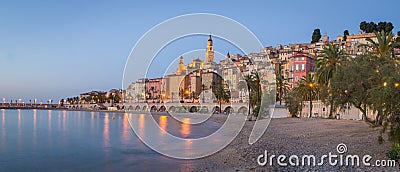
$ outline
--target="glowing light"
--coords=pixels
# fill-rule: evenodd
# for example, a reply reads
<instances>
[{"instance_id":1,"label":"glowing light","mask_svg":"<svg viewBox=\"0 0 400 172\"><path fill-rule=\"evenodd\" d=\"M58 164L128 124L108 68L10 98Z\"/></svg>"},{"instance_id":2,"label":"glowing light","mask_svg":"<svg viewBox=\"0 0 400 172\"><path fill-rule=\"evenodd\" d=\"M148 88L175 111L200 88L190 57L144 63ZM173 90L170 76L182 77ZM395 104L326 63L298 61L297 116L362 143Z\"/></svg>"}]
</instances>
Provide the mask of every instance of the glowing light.
<instances>
[{"instance_id":1,"label":"glowing light","mask_svg":"<svg viewBox=\"0 0 400 172\"><path fill-rule=\"evenodd\" d=\"M184 118L182 122L181 134L185 137L189 135L191 133L190 122L190 118Z\"/></svg>"}]
</instances>

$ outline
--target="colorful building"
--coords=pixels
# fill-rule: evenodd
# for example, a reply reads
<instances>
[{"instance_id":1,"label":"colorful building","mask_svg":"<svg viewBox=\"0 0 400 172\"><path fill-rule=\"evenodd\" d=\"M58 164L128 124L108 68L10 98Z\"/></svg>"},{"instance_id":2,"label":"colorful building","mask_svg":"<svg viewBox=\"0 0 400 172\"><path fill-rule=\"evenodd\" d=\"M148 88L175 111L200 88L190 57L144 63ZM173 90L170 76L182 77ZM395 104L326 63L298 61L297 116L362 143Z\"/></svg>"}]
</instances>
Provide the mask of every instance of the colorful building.
<instances>
[{"instance_id":1,"label":"colorful building","mask_svg":"<svg viewBox=\"0 0 400 172\"><path fill-rule=\"evenodd\" d=\"M292 88L293 88L297 86L297 82L303 77L304 77L308 74L314 72L314 59L310 54L299 51L295 51L297 52L293 52L293 56L289 58L289 62L288 62L290 67L289 74L288 82L291 87Z\"/></svg>"}]
</instances>

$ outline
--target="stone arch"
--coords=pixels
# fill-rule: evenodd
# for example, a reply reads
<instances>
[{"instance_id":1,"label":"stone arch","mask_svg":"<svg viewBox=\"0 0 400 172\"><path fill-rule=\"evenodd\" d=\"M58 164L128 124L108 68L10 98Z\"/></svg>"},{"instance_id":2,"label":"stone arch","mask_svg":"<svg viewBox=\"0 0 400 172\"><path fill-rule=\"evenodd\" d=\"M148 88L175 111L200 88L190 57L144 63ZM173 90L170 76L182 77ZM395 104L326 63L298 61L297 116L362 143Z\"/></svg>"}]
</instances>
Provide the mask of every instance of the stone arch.
<instances>
[{"instance_id":1,"label":"stone arch","mask_svg":"<svg viewBox=\"0 0 400 172\"><path fill-rule=\"evenodd\" d=\"M176 112L181 113L187 113L188 111L186 107L184 106L179 106L176 108Z\"/></svg>"},{"instance_id":2,"label":"stone arch","mask_svg":"<svg viewBox=\"0 0 400 172\"><path fill-rule=\"evenodd\" d=\"M234 111L232 107L231 106L227 106L224 110L224 113L228 115L228 114L232 114Z\"/></svg>"},{"instance_id":3,"label":"stone arch","mask_svg":"<svg viewBox=\"0 0 400 172\"><path fill-rule=\"evenodd\" d=\"M147 106L145 106L147 105L143 106L142 111L146 111L147 110Z\"/></svg>"},{"instance_id":4,"label":"stone arch","mask_svg":"<svg viewBox=\"0 0 400 172\"><path fill-rule=\"evenodd\" d=\"M132 105L130 105L127 110L131 111L134 110Z\"/></svg>"},{"instance_id":5,"label":"stone arch","mask_svg":"<svg viewBox=\"0 0 400 172\"><path fill-rule=\"evenodd\" d=\"M198 108L195 106L191 106L189 110L190 113L193 113L198 112Z\"/></svg>"},{"instance_id":6,"label":"stone arch","mask_svg":"<svg viewBox=\"0 0 400 172\"><path fill-rule=\"evenodd\" d=\"M138 104L135 108L135 111L140 111L140 106Z\"/></svg>"},{"instance_id":7,"label":"stone arch","mask_svg":"<svg viewBox=\"0 0 400 172\"><path fill-rule=\"evenodd\" d=\"M220 113L221 111L219 106L214 106L212 110L212 113Z\"/></svg>"},{"instance_id":8,"label":"stone arch","mask_svg":"<svg viewBox=\"0 0 400 172\"><path fill-rule=\"evenodd\" d=\"M172 106L168 108L168 111L171 112L175 112L176 110L175 106Z\"/></svg>"},{"instance_id":9,"label":"stone arch","mask_svg":"<svg viewBox=\"0 0 400 172\"><path fill-rule=\"evenodd\" d=\"M160 112L165 112L166 110L166 108L163 104L159 109Z\"/></svg>"},{"instance_id":10,"label":"stone arch","mask_svg":"<svg viewBox=\"0 0 400 172\"><path fill-rule=\"evenodd\" d=\"M152 107L151 105L150 112L156 112L157 110L157 109L156 105L153 105Z\"/></svg>"},{"instance_id":11,"label":"stone arch","mask_svg":"<svg viewBox=\"0 0 400 172\"><path fill-rule=\"evenodd\" d=\"M241 114L247 115L248 113L248 108L244 106L243 106L238 109L238 113Z\"/></svg>"},{"instance_id":12,"label":"stone arch","mask_svg":"<svg viewBox=\"0 0 400 172\"><path fill-rule=\"evenodd\" d=\"M209 113L209 110L207 106L201 106L198 110L199 113Z\"/></svg>"}]
</instances>

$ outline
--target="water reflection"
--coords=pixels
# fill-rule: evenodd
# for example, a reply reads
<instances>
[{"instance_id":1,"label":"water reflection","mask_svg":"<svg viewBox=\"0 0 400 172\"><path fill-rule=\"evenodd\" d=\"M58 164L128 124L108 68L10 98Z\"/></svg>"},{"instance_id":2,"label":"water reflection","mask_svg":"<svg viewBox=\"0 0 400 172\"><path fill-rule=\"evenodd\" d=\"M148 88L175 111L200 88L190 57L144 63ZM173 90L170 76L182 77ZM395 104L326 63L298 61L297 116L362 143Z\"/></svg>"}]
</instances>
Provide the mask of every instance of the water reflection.
<instances>
[{"instance_id":1,"label":"water reflection","mask_svg":"<svg viewBox=\"0 0 400 172\"><path fill-rule=\"evenodd\" d=\"M22 110L18 109L18 134L20 134L21 124L21 111Z\"/></svg>"},{"instance_id":2,"label":"water reflection","mask_svg":"<svg viewBox=\"0 0 400 172\"><path fill-rule=\"evenodd\" d=\"M4 128L5 120L5 109L2 109L2 128Z\"/></svg>"},{"instance_id":3,"label":"water reflection","mask_svg":"<svg viewBox=\"0 0 400 172\"><path fill-rule=\"evenodd\" d=\"M129 139L130 135L130 126L128 122L128 114L126 113L125 112L122 120L123 131L122 132L122 143L124 144L128 144Z\"/></svg>"},{"instance_id":4,"label":"water reflection","mask_svg":"<svg viewBox=\"0 0 400 172\"><path fill-rule=\"evenodd\" d=\"M6 131L5 126L5 109L2 109L2 145L5 145L5 139L6 141L5 136Z\"/></svg>"},{"instance_id":5,"label":"water reflection","mask_svg":"<svg viewBox=\"0 0 400 172\"><path fill-rule=\"evenodd\" d=\"M105 113L104 120L104 128L103 130L104 144L107 148L108 147L110 143L109 132L109 114L107 113Z\"/></svg>"},{"instance_id":6,"label":"water reflection","mask_svg":"<svg viewBox=\"0 0 400 172\"><path fill-rule=\"evenodd\" d=\"M20 149L22 146L21 140L22 140L21 121L21 111L22 110L18 109L18 121L17 136L17 147Z\"/></svg>"},{"instance_id":7,"label":"water reflection","mask_svg":"<svg viewBox=\"0 0 400 172\"><path fill-rule=\"evenodd\" d=\"M166 134L167 130L166 132L167 128L167 116L160 116L159 119L159 125L162 130L161 130L160 134L162 135Z\"/></svg>"},{"instance_id":8,"label":"water reflection","mask_svg":"<svg viewBox=\"0 0 400 172\"><path fill-rule=\"evenodd\" d=\"M66 117L67 117L66 113L64 114L63 115L63 131L66 131Z\"/></svg>"},{"instance_id":9,"label":"water reflection","mask_svg":"<svg viewBox=\"0 0 400 172\"><path fill-rule=\"evenodd\" d=\"M51 124L52 114L52 110L48 110L48 129L50 133L51 131Z\"/></svg>"},{"instance_id":10,"label":"water reflection","mask_svg":"<svg viewBox=\"0 0 400 172\"><path fill-rule=\"evenodd\" d=\"M144 114L140 114L138 122L139 129L138 127L139 131L138 132L140 136L144 136L145 134L145 116Z\"/></svg>"},{"instance_id":11,"label":"water reflection","mask_svg":"<svg viewBox=\"0 0 400 172\"><path fill-rule=\"evenodd\" d=\"M37 117L37 110L35 109L33 109L33 144L36 145L36 139L37 133L36 129Z\"/></svg>"},{"instance_id":12,"label":"water reflection","mask_svg":"<svg viewBox=\"0 0 400 172\"><path fill-rule=\"evenodd\" d=\"M191 132L190 118L184 118L182 122L181 133L184 137L187 137Z\"/></svg>"}]
</instances>

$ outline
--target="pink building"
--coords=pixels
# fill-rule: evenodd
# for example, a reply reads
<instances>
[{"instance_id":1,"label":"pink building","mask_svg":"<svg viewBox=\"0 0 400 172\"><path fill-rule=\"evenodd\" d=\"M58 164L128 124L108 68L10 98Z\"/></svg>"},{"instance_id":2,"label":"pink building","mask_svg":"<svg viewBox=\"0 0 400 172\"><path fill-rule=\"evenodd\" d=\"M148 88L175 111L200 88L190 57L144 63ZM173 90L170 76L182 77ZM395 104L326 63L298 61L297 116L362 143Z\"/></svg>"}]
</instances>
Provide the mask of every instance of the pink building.
<instances>
[{"instance_id":1,"label":"pink building","mask_svg":"<svg viewBox=\"0 0 400 172\"><path fill-rule=\"evenodd\" d=\"M293 51L293 56L289 58L289 66L290 66L288 82L290 84L291 88L293 88L297 86L297 82L303 77L304 77L308 74L314 72L314 60L310 54L299 51L295 51L294 53Z\"/></svg>"},{"instance_id":2,"label":"pink building","mask_svg":"<svg viewBox=\"0 0 400 172\"><path fill-rule=\"evenodd\" d=\"M161 90L162 78L153 78L155 79L150 79L146 80L145 85L146 96L147 100L153 100L160 99L161 94Z\"/></svg>"}]
</instances>

